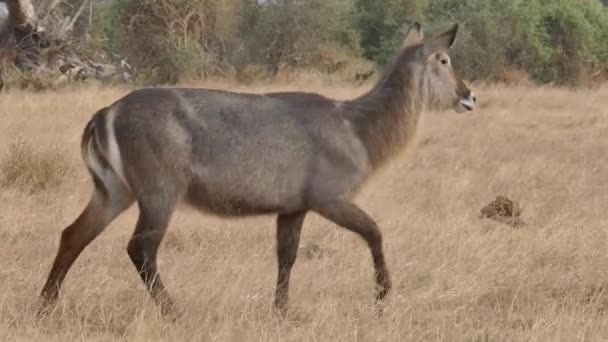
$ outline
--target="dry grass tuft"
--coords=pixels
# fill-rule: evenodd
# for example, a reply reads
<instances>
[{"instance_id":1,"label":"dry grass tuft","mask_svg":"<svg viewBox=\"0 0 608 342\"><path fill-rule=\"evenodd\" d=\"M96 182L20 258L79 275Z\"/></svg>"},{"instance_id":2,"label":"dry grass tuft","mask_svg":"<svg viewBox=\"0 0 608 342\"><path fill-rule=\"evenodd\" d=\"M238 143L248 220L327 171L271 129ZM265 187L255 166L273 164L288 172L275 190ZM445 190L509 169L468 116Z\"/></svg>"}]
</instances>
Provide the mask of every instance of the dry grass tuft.
<instances>
[{"instance_id":1,"label":"dry grass tuft","mask_svg":"<svg viewBox=\"0 0 608 342\"><path fill-rule=\"evenodd\" d=\"M27 193L33 194L59 187L64 180L73 172L73 168L66 158L64 153L52 149L36 150L28 139L20 136L9 146L9 150L7 155L0 163L0 187L5 188L14 188Z\"/></svg>"},{"instance_id":2,"label":"dry grass tuft","mask_svg":"<svg viewBox=\"0 0 608 342\"><path fill-rule=\"evenodd\" d=\"M522 212L520 204L503 196L497 196L495 200L481 209L481 218L487 218L516 227L525 224L521 217Z\"/></svg>"},{"instance_id":3,"label":"dry grass tuft","mask_svg":"<svg viewBox=\"0 0 608 342\"><path fill-rule=\"evenodd\" d=\"M300 246L299 248L298 255L310 260L314 260L325 259L331 257L336 252L318 243L314 242L310 242Z\"/></svg>"}]
</instances>

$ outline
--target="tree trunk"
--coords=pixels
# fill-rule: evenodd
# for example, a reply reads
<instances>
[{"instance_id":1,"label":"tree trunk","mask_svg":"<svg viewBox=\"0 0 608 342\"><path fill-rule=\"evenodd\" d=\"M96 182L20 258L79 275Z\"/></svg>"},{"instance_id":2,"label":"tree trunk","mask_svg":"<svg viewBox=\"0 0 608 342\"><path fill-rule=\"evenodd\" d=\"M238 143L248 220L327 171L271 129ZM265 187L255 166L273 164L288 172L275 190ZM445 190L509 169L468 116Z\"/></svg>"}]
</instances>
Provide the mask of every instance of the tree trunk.
<instances>
[{"instance_id":1,"label":"tree trunk","mask_svg":"<svg viewBox=\"0 0 608 342\"><path fill-rule=\"evenodd\" d=\"M5 0L8 6L10 14L11 24L13 26L28 26L35 27L36 23L36 18L34 8L31 0Z\"/></svg>"}]
</instances>

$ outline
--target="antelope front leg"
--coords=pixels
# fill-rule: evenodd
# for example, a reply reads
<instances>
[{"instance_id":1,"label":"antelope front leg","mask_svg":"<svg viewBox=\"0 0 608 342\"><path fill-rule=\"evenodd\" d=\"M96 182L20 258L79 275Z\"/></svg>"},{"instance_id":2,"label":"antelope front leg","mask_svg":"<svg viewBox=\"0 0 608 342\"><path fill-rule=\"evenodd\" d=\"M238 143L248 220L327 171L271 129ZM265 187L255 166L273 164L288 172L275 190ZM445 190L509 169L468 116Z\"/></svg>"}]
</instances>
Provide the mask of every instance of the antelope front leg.
<instances>
[{"instance_id":1,"label":"antelope front leg","mask_svg":"<svg viewBox=\"0 0 608 342\"><path fill-rule=\"evenodd\" d=\"M391 289L391 281L385 260L382 243L382 235L375 221L367 214L355 205L347 201L338 200L336 201L326 202L319 206L314 210L320 215L349 230L356 233L364 239L370 248L375 270L375 275L377 287L376 298L376 302L382 302Z\"/></svg>"},{"instance_id":2,"label":"antelope front leg","mask_svg":"<svg viewBox=\"0 0 608 342\"><path fill-rule=\"evenodd\" d=\"M301 229L306 213L302 212L288 215L279 215L277 219L277 245L278 273L274 307L280 315L284 315L286 311L288 300L289 283L291 270L296 259L300 238Z\"/></svg>"}]
</instances>

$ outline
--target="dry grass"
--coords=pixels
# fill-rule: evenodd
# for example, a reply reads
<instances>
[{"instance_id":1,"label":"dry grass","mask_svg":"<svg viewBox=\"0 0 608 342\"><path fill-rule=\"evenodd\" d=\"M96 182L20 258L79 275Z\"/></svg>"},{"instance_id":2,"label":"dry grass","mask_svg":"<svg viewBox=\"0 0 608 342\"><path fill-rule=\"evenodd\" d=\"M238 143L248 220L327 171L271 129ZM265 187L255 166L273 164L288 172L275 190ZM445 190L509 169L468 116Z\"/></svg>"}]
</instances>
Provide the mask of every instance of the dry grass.
<instances>
[{"instance_id":1,"label":"dry grass","mask_svg":"<svg viewBox=\"0 0 608 342\"><path fill-rule=\"evenodd\" d=\"M43 144L43 150L38 150L33 147L31 141L25 138L18 136L9 146L8 156L5 159L0 161L0 187L8 189L12 188L19 191L24 191L30 194L34 194L39 192L52 190L56 188L74 172L72 166L61 152L55 149L46 148Z\"/></svg>"},{"instance_id":2,"label":"dry grass","mask_svg":"<svg viewBox=\"0 0 608 342\"><path fill-rule=\"evenodd\" d=\"M376 317L372 309L373 290L372 267L368 250L359 238L311 214L305 224L302 243L305 247L294 269L291 291L292 315L281 324L270 313L276 273L273 217L223 220L182 209L176 214L161 250L160 267L169 288L185 315L174 324L159 318L124 250L137 218L135 206L117 220L81 256L68 275L59 309L40 321L33 318L38 295L56 251L61 230L75 218L89 197L92 184L80 159L79 142L83 126L94 111L125 93L127 89L86 87L80 90L32 94L18 91L0 96L0 149L3 171L14 167L30 175L23 179L57 178L34 194L12 186L0 188L0 285L0 341L144 340L149 341L192 340L213 341L401 341L418 340L473 341L528 340L545 341L606 340L608 329L608 87L589 92L527 87L496 87L476 85L481 110L469 115L434 113L427 114L417 146L371 182L357 200L379 222L385 235L387 260L394 279L394 289L383 317ZM478 218L480 209L500 194L521 203L526 226L517 228ZM252 91L296 88L319 91L342 99L363 92L363 88L335 88L316 84L258 87ZM10 149L19 135L30 141L31 150ZM66 150L52 161L43 158L53 145ZM46 172L47 168L69 172L65 177L61 171ZM215 87L230 87L216 82Z\"/></svg>"}]
</instances>

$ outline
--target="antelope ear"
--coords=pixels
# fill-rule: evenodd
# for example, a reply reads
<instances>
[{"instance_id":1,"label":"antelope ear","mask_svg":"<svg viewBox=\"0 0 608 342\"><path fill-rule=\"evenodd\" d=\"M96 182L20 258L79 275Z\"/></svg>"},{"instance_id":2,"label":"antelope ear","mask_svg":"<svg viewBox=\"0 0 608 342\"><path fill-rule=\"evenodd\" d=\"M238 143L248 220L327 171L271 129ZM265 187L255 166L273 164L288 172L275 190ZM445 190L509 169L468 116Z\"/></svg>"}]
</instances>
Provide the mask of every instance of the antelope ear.
<instances>
[{"instance_id":1,"label":"antelope ear","mask_svg":"<svg viewBox=\"0 0 608 342\"><path fill-rule=\"evenodd\" d=\"M409 28L405 36L403 43L402 42L402 47L405 47L419 44L422 42L423 38L423 31L420 23L418 22L414 22Z\"/></svg>"},{"instance_id":2,"label":"antelope ear","mask_svg":"<svg viewBox=\"0 0 608 342\"><path fill-rule=\"evenodd\" d=\"M425 43L425 55L429 55L441 50L447 51L453 44L455 40L456 34L458 30L458 25L456 22L450 30L436 36L432 38L432 39Z\"/></svg>"}]
</instances>

